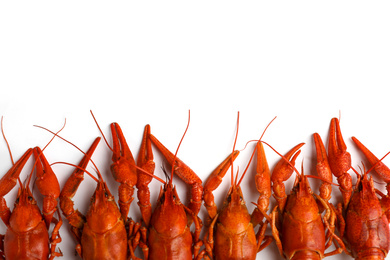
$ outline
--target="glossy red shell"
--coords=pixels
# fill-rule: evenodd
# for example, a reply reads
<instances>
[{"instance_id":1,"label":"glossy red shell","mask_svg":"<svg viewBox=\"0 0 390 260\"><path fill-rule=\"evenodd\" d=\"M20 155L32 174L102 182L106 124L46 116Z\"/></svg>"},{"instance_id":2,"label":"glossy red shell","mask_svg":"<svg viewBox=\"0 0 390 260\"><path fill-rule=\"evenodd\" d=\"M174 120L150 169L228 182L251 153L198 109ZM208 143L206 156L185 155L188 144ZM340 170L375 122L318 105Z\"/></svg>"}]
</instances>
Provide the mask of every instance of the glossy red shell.
<instances>
[{"instance_id":1,"label":"glossy red shell","mask_svg":"<svg viewBox=\"0 0 390 260\"><path fill-rule=\"evenodd\" d=\"M390 239L389 222L381 207L379 200L372 188L370 182L367 180L362 180L362 189L355 191L351 199L346 212L346 224L345 237L348 242L354 257L370 254L370 250L374 256L382 253L383 260L385 258L390 248ZM377 252L379 248L381 252Z\"/></svg>"},{"instance_id":2,"label":"glossy red shell","mask_svg":"<svg viewBox=\"0 0 390 260\"><path fill-rule=\"evenodd\" d=\"M299 188L295 188L292 193L288 197L283 215L283 218L281 232L281 240L283 247L284 253L288 259L299 259L298 254L310 255L309 259L323 259L325 248L325 231L324 224L318 209L317 202L313 195L305 190L300 191Z\"/></svg>"},{"instance_id":3,"label":"glossy red shell","mask_svg":"<svg viewBox=\"0 0 390 260\"><path fill-rule=\"evenodd\" d=\"M10 218L10 225L7 230L4 239L4 243L5 259L36 259L47 260L49 255L49 237L47 228L39 209L36 205L29 204L21 207L16 206Z\"/></svg>"}]
</instances>

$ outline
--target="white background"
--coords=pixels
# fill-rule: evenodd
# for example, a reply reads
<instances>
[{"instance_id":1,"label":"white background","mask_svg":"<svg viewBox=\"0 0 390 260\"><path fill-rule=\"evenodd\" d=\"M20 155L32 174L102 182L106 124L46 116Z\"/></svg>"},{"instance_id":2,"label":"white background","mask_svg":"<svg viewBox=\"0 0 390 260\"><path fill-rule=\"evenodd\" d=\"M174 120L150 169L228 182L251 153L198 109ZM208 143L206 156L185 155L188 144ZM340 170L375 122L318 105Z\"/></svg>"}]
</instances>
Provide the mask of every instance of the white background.
<instances>
[{"instance_id":1,"label":"white background","mask_svg":"<svg viewBox=\"0 0 390 260\"><path fill-rule=\"evenodd\" d=\"M383 1L314 1L275 2L241 1L186 1L110 2L70 1L62 2L44 1L0 3L0 115L4 115L4 127L15 159L19 158L29 146L44 146L52 136L48 133L32 126L38 124L56 131L62 126L66 117L66 126L61 135L85 150L99 133L89 111L94 112L105 134L109 136L109 124L116 121L121 125L134 156L138 153L144 125L150 124L153 132L170 150L175 150L187 124L188 110L191 110L191 123L178 155L204 180L232 149L236 128L237 111L241 111L237 148L242 149L247 141L259 138L263 130L273 117L278 116L263 138L283 154L299 142L306 142L297 165L299 169L303 158L305 173L314 174L314 153L312 134L318 131L326 142L330 118L341 116L341 127L356 168L361 164L361 159L349 137L356 136L380 157L390 150L389 98L390 40L390 3ZM50 162L64 161L77 164L82 156L76 149L57 138L44 152ZM110 153L105 144L101 142L93 158L115 195L118 184L113 181L109 171ZM87 178L75 198L77 207L85 214L95 183ZM66 259L74 259L75 244L65 219L61 234L64 241L59 245ZM258 195L253 183L253 167L242 184L248 208L252 211ZM11 166L7 148L3 140L0 144L1 172L5 173ZM68 166L55 164L54 169L62 186L73 169ZM258 254L258 259L280 259L275 243ZM253 148L251 144L236 161L235 168L244 169ZM228 174L217 193L217 202L220 206L231 182ZM270 168L274 166L279 157L266 147ZM187 200L187 187L175 177L183 200ZM155 181L151 184L153 204L156 199L160 184ZM133 218L140 219L135 199L130 213ZM156 174L163 177L160 167L163 163L156 154ZM15 198L16 187L6 198L11 207ZM340 198L338 188L334 186L333 202L339 202ZM311 180L314 191L318 192L319 181ZM328 259L350 259L343 254ZM27 177L29 170L27 165L22 179ZM1 232L5 233L5 226L1 223ZM205 218L205 211L202 207L201 216ZM286 189L292 189L290 181Z\"/></svg>"}]
</instances>

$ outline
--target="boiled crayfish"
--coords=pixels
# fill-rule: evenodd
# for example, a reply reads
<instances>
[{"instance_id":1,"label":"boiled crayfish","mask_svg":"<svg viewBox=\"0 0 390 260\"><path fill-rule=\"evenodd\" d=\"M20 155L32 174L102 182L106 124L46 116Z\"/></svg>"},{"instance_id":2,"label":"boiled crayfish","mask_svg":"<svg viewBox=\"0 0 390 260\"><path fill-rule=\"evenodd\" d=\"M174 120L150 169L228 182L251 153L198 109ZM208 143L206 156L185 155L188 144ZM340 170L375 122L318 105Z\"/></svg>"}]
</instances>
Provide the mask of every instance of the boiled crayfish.
<instances>
[{"instance_id":1,"label":"boiled crayfish","mask_svg":"<svg viewBox=\"0 0 390 260\"><path fill-rule=\"evenodd\" d=\"M259 141L256 146L257 154L257 173L255 178L256 186L260 194L256 208L252 214L249 214L240 186L240 183L245 174L246 170L239 181L233 179L233 171L232 176L231 185L223 205L218 211L212 192L221 184L223 178L230 167L232 167L234 161L240 152L234 150L212 173L207 180L204 186L204 204L212 222L208 229L207 236L204 240L205 248L201 253L207 259L256 259L256 254L271 243L271 237L265 236L265 231L268 221L263 222L263 219L268 217L267 212L271 193L270 174L262 143ZM261 225L256 235L254 228L259 224ZM237 134L238 132L238 119L237 121Z\"/></svg>"},{"instance_id":2,"label":"boiled crayfish","mask_svg":"<svg viewBox=\"0 0 390 260\"><path fill-rule=\"evenodd\" d=\"M198 252L201 245L199 238L202 223L197 215L199 209L198 204L202 194L201 181L197 175L186 165L157 140L154 136L150 134L150 127L148 124L145 128L143 139L138 160L138 167L142 170L139 170L137 187L143 188L138 194L142 217L146 226L141 228L142 238L139 244L143 251L145 259L199 259ZM151 143L153 142L162 153L172 168L171 176L168 182L161 187L156 206L154 210L151 209L149 191L147 185L153 177L154 169L153 157ZM192 198L189 207L187 207L181 203L176 189L173 185L173 173L181 178L192 187ZM193 221L195 224L195 231L191 233L190 226Z\"/></svg>"},{"instance_id":3,"label":"boiled crayfish","mask_svg":"<svg viewBox=\"0 0 390 260\"><path fill-rule=\"evenodd\" d=\"M60 195L61 209L68 220L71 227L72 232L78 243L76 249L79 255L84 259L128 259L129 255L128 244L128 232L126 229L126 224L112 194L110 192L100 173L98 179L96 179L97 185L95 192L91 199L91 203L86 216L73 208L73 203L72 199L76 192L84 177L85 169L89 161L101 138L97 137L81 161L65 184Z\"/></svg>"},{"instance_id":4,"label":"boiled crayfish","mask_svg":"<svg viewBox=\"0 0 390 260\"><path fill-rule=\"evenodd\" d=\"M6 233L2 238L2 245L0 257L3 259L54 259L55 257L62 256L62 252L55 252L56 245L62 241L59 232L62 222L60 215L58 220L52 216L57 210L57 199L60 193L59 183L46 158L38 146L33 149L28 149L24 154L2 178L0 181L0 196L1 200L0 209L0 217L7 227ZM37 181L36 182L39 191L44 196L43 203L43 215L41 212L31 192L29 187L31 175L27 182L23 185L20 180L19 176L24 166L32 154L34 154L35 160ZM7 206L4 196L16 185L18 180L20 186L17 198L12 213ZM51 223L55 224L50 238L49 236L49 228Z\"/></svg>"},{"instance_id":5,"label":"boiled crayfish","mask_svg":"<svg viewBox=\"0 0 390 260\"><path fill-rule=\"evenodd\" d=\"M319 259L342 252L345 247L341 239L334 234L334 222L336 218L336 213L327 200L330 199L331 188L327 185L321 187L321 196L314 194L311 189L307 177L303 173L299 174L298 171L293 188L290 194L286 195L283 183L290 177L295 169L294 165L303 143L301 143L292 148L286 155L282 157L275 167L271 177L273 184L274 196L278 203L272 212L272 232L281 255L291 260L302 259ZM326 160L326 156L325 149L318 135L314 135L317 152L317 170L325 182L329 179L329 166ZM338 244L337 248L333 251L326 253L324 252L331 244L335 239ZM325 210L324 216L320 213Z\"/></svg>"},{"instance_id":6,"label":"boiled crayfish","mask_svg":"<svg viewBox=\"0 0 390 260\"><path fill-rule=\"evenodd\" d=\"M338 205L338 215L341 220L339 227L340 237L344 239L350 251L349 253L356 259L377 260L384 260L390 248L389 214L390 204L389 196L383 194L375 189L373 179L368 177L368 171L361 176L358 173L358 180L352 194L352 187L348 190L341 189L344 198L351 198ZM381 179L383 179L386 183L390 183L390 170L356 138L354 136L352 139L368 160ZM336 165L341 165L346 169L351 168L351 161L342 138L338 120L334 118L331 123L330 135L333 135L332 131L335 125L337 130L338 142L342 147L334 156L336 160ZM329 157L334 152L334 148L329 151ZM387 188L389 191L389 184Z\"/></svg>"}]
</instances>

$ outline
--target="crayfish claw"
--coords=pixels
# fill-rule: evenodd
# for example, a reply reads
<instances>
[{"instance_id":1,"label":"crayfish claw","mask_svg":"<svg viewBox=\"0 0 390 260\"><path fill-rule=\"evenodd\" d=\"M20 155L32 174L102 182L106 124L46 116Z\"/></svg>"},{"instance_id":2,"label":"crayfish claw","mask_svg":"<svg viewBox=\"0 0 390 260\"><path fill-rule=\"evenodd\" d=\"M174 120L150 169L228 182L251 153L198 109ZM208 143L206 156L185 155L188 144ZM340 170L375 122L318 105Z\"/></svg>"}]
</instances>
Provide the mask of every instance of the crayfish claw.
<instances>
[{"instance_id":1,"label":"crayfish claw","mask_svg":"<svg viewBox=\"0 0 390 260\"><path fill-rule=\"evenodd\" d=\"M390 169L381 161L367 148L355 137L352 137L352 139L361 152L362 152L369 162L374 168L376 173L387 183L390 183Z\"/></svg>"},{"instance_id":2,"label":"crayfish claw","mask_svg":"<svg viewBox=\"0 0 390 260\"><path fill-rule=\"evenodd\" d=\"M113 123L110 125L112 134L113 144L113 152L111 170L115 180L120 183L119 190L119 203L122 216L124 220L126 220L130 207L131 203L133 200L134 187L137 182L137 175L136 164L122 131L118 123Z\"/></svg>"},{"instance_id":3,"label":"crayfish claw","mask_svg":"<svg viewBox=\"0 0 390 260\"><path fill-rule=\"evenodd\" d=\"M340 190L343 196L344 206L348 205L352 192L352 180L350 175L347 171L351 169L351 156L349 152L347 152L347 148L343 139L340 128L339 121L337 118L332 118L329 131L328 154L328 160L330 168L333 174L337 179L340 185Z\"/></svg>"},{"instance_id":4,"label":"crayfish claw","mask_svg":"<svg viewBox=\"0 0 390 260\"><path fill-rule=\"evenodd\" d=\"M30 148L23 154L23 155L8 171L0 180L0 197L3 197L10 192L17 182L17 180L24 166L27 162L31 155L34 149Z\"/></svg>"}]
</instances>

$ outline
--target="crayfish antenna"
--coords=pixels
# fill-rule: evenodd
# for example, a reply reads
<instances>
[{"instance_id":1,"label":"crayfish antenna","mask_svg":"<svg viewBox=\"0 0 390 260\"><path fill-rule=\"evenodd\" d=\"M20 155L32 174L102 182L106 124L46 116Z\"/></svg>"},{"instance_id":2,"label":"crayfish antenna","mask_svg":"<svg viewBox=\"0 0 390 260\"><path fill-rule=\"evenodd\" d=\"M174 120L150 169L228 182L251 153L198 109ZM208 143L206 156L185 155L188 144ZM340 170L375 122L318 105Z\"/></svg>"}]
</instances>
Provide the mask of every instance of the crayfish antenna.
<instances>
[{"instance_id":1,"label":"crayfish antenna","mask_svg":"<svg viewBox=\"0 0 390 260\"><path fill-rule=\"evenodd\" d=\"M177 154L186 134L188 130L190 122L190 109L188 112L188 120L186 128L182 136L175 153L174 155L174 159L173 160L174 164L175 164L177 158ZM172 185L172 182L175 166L176 165L172 165L171 174L171 176L169 181L169 185Z\"/></svg>"},{"instance_id":2,"label":"crayfish antenna","mask_svg":"<svg viewBox=\"0 0 390 260\"><path fill-rule=\"evenodd\" d=\"M232 154L234 153L238 137L239 125L239 116L240 114L238 110L237 116L237 120L236 133L232 150ZM232 156L231 159L231 187L235 187L236 186L234 180L234 175L233 164L234 160ZM238 171L237 174L238 176Z\"/></svg>"},{"instance_id":3,"label":"crayfish antenna","mask_svg":"<svg viewBox=\"0 0 390 260\"><path fill-rule=\"evenodd\" d=\"M12 154L10 146L8 141L5 135L3 125L3 115L1 118L1 130L3 137L3 138L6 143L7 147L10 157L12 164L13 165L15 165ZM23 185L21 181L19 175L17 179L17 180L21 188L22 186L23 188Z\"/></svg>"},{"instance_id":4,"label":"crayfish antenna","mask_svg":"<svg viewBox=\"0 0 390 260\"><path fill-rule=\"evenodd\" d=\"M45 130L56 136L62 140L66 142L74 147L82 153L87 158L88 158L88 161L91 162L94 167L95 167L97 175L98 175L98 179L103 180L102 176L98 168L95 163L91 158L91 157L86 155L88 154L85 152L80 148L73 143L64 138L56 133L44 127L38 125L34 125L34 126Z\"/></svg>"},{"instance_id":5,"label":"crayfish antenna","mask_svg":"<svg viewBox=\"0 0 390 260\"><path fill-rule=\"evenodd\" d=\"M35 168L37 168L37 171L40 171L43 175L43 169L40 168L42 167L39 167L38 161L42 155L42 157L45 161L45 158L43 154L43 152L54 139L65 127L66 125L66 118L63 125L58 131L57 131L44 147L45 148L40 149L39 153L38 154L34 153L36 154L35 162L33 166L33 168L28 179L28 181L26 185L28 186L30 185L32 173Z\"/></svg>"},{"instance_id":6,"label":"crayfish antenna","mask_svg":"<svg viewBox=\"0 0 390 260\"><path fill-rule=\"evenodd\" d=\"M101 129L100 125L98 124L97 120L94 115L92 111L93 110L90 110L91 116L92 114L93 119L97 126L99 131L101 134L107 146L112 152L114 151L112 147L109 144L102 130Z\"/></svg>"}]
</instances>

